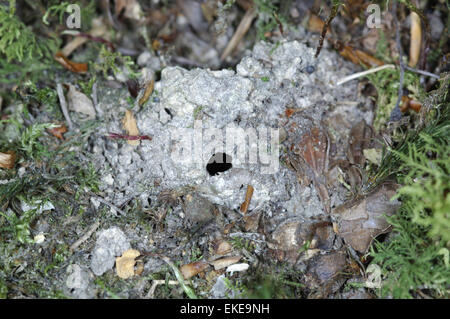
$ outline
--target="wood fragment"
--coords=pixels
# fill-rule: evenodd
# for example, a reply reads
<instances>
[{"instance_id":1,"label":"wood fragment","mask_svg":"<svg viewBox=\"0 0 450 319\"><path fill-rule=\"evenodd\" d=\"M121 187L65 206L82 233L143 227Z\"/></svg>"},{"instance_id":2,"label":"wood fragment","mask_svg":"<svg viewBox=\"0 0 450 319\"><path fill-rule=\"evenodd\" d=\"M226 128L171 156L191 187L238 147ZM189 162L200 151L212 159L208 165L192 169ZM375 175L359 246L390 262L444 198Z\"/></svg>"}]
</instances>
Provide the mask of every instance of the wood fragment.
<instances>
[{"instance_id":1,"label":"wood fragment","mask_svg":"<svg viewBox=\"0 0 450 319\"><path fill-rule=\"evenodd\" d=\"M153 79L149 81L146 86L145 91L143 95L139 100L139 106L141 106L146 103L152 93L154 89L154 81Z\"/></svg>"},{"instance_id":2,"label":"wood fragment","mask_svg":"<svg viewBox=\"0 0 450 319\"><path fill-rule=\"evenodd\" d=\"M245 199L240 208L240 210L244 215L247 213L250 202L253 194L254 188L250 185L247 186L247 187Z\"/></svg>"},{"instance_id":3,"label":"wood fragment","mask_svg":"<svg viewBox=\"0 0 450 319\"><path fill-rule=\"evenodd\" d=\"M224 61L234 50L245 35L249 29L251 24L256 16L257 16L257 12L255 7L253 7L246 11L246 12L234 34L221 56L221 61Z\"/></svg>"},{"instance_id":4,"label":"wood fragment","mask_svg":"<svg viewBox=\"0 0 450 319\"><path fill-rule=\"evenodd\" d=\"M15 163L16 159L16 155L14 151L8 151L4 153L0 152L0 168L10 169L14 168Z\"/></svg>"},{"instance_id":5,"label":"wood fragment","mask_svg":"<svg viewBox=\"0 0 450 319\"><path fill-rule=\"evenodd\" d=\"M54 59L64 67L70 71L76 73L83 74L87 73L88 69L88 67L87 63L78 63L70 61L62 52L58 52L54 55Z\"/></svg>"}]
</instances>

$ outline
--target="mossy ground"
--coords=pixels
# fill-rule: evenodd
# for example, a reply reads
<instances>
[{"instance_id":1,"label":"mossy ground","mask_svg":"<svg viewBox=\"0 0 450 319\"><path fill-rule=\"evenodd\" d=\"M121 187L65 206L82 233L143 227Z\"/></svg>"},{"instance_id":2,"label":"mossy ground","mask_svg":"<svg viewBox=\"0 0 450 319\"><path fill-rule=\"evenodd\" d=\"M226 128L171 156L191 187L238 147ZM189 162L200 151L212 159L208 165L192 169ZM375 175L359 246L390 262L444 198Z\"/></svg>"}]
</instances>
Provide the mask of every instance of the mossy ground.
<instances>
[{"instance_id":1,"label":"mossy ground","mask_svg":"<svg viewBox=\"0 0 450 319\"><path fill-rule=\"evenodd\" d=\"M69 251L69 244L76 240L97 220L101 220L101 228L112 226L127 227L137 225L147 232L157 226L136 203L131 203L128 218L114 217L107 213L108 206L94 212L89 200L91 195L98 192L99 176L89 162L90 153L86 151L90 134L99 123L95 121L86 122L78 131L67 133L63 142L46 133L53 123L63 121L54 84L55 78L63 78L75 84L86 94L90 94L94 82L119 72L117 65L125 66L131 74L137 70L131 61L119 54L113 55L101 45L93 44L91 52L94 56L102 55L104 63L97 66L93 74L87 76L70 74L52 59L52 55L60 45L60 40L51 32L38 32L39 27L48 30L41 19L30 21L31 28L25 25L14 9L15 1L10 1L11 6L0 5L0 81L8 90L2 91L3 105L13 105L8 111L8 118L0 120L0 149L15 149L19 160L14 170L0 170L0 194L0 298L30 297L41 298L67 298L64 288L65 272L67 266L80 260L80 254ZM419 99L427 101L421 115L414 118L411 125L396 131L394 143L379 167L370 172L379 181L391 177L404 186L397 192L402 204L399 214L389 219L394 231L385 242L376 242L368 256L382 269L383 287L372 291L381 297L392 296L399 298L416 297L418 292L437 298L448 298L450 276L449 253L450 187L449 116L448 75L444 76L439 90L432 94L419 91L418 76L407 72L404 85ZM278 270L261 268L253 274L229 280L229 291L240 297L300 298L308 296L300 282L301 272L292 272L278 265ZM110 271L94 280L97 298L143 297L142 292L133 288L153 279L175 280L175 274L166 266L150 276L123 281ZM376 128L382 128L397 98L399 72L388 70L368 77L378 91ZM266 31L278 27L272 13L275 9L271 1L257 0L261 18L258 23L259 33L262 38ZM50 1L45 21L54 26L61 20L63 6ZM186 297L181 288L163 285L156 296L161 298ZM44 204L49 201L56 207L52 210L40 211L38 207L21 214L21 202ZM42 246L35 243L33 237L40 229L45 229L46 243ZM199 295L211 288L211 283L203 279L195 289ZM232 243L236 249L252 249L251 243L238 240ZM201 256L201 252L194 248L186 259L196 262ZM83 6L83 17L92 17L96 10L91 6ZM94 241L90 240L80 246L81 251L92 251ZM16 32L5 32L5 24ZM380 52L387 50L380 41Z\"/></svg>"}]
</instances>

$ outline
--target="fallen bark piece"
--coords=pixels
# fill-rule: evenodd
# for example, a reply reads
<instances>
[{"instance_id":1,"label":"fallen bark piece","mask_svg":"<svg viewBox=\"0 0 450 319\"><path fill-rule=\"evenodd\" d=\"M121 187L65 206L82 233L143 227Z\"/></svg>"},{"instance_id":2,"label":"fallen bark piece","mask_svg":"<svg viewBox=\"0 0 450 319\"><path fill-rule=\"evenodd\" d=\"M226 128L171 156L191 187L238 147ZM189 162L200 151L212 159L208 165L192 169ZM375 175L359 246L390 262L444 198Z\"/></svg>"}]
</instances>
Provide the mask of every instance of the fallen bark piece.
<instances>
[{"instance_id":1,"label":"fallen bark piece","mask_svg":"<svg viewBox=\"0 0 450 319\"><path fill-rule=\"evenodd\" d=\"M196 261L198 262L195 262L183 265L180 269L181 273L182 273L184 278L188 279L198 274L206 269L210 265L206 262L200 261Z\"/></svg>"},{"instance_id":2,"label":"fallen bark piece","mask_svg":"<svg viewBox=\"0 0 450 319\"><path fill-rule=\"evenodd\" d=\"M69 84L69 90L67 96L68 100L69 108L70 109L78 113L81 113L87 115L88 119L94 119L96 115L94 106L91 100L84 94L78 91L73 85Z\"/></svg>"},{"instance_id":3,"label":"fallen bark piece","mask_svg":"<svg viewBox=\"0 0 450 319\"><path fill-rule=\"evenodd\" d=\"M229 266L238 262L243 257L239 256L234 256L232 257L228 257L216 260L210 263L214 266L214 269L217 270L225 268Z\"/></svg>"},{"instance_id":4,"label":"fallen bark piece","mask_svg":"<svg viewBox=\"0 0 450 319\"><path fill-rule=\"evenodd\" d=\"M370 246L374 238L379 235L390 231L390 225L385 219L384 214L391 216L395 214L400 204L399 200L389 201L396 193L397 185L385 184L369 195L361 199L357 199L333 209L331 217L335 220L333 226L335 230L352 248L361 253L365 253Z\"/></svg>"},{"instance_id":5,"label":"fallen bark piece","mask_svg":"<svg viewBox=\"0 0 450 319\"><path fill-rule=\"evenodd\" d=\"M116 260L116 272L119 277L125 279L132 277L135 273L134 268L136 262L135 258L139 256L140 252L131 248L123 253L121 257L117 257Z\"/></svg>"},{"instance_id":6,"label":"fallen bark piece","mask_svg":"<svg viewBox=\"0 0 450 319\"><path fill-rule=\"evenodd\" d=\"M250 204L251 199L253 195L254 188L250 185L247 186L247 187L245 199L240 208L240 211L244 214L246 214L248 210L248 208Z\"/></svg>"},{"instance_id":7,"label":"fallen bark piece","mask_svg":"<svg viewBox=\"0 0 450 319\"><path fill-rule=\"evenodd\" d=\"M122 120L123 127L126 131L128 135L133 136L137 136L139 135L139 131L137 125L136 120L133 114L130 110L126 110L126 114ZM127 140L127 143L131 145L136 146L140 144L139 140Z\"/></svg>"},{"instance_id":8,"label":"fallen bark piece","mask_svg":"<svg viewBox=\"0 0 450 319\"><path fill-rule=\"evenodd\" d=\"M8 151L4 153L0 152L0 168L11 169L14 167L16 159L16 155L14 151Z\"/></svg>"},{"instance_id":9,"label":"fallen bark piece","mask_svg":"<svg viewBox=\"0 0 450 319\"><path fill-rule=\"evenodd\" d=\"M409 66L411 67L415 67L419 61L422 35L421 23L420 18L418 14L414 12L411 12L410 19L411 17L411 26L410 30L411 36L410 43L409 62Z\"/></svg>"}]
</instances>

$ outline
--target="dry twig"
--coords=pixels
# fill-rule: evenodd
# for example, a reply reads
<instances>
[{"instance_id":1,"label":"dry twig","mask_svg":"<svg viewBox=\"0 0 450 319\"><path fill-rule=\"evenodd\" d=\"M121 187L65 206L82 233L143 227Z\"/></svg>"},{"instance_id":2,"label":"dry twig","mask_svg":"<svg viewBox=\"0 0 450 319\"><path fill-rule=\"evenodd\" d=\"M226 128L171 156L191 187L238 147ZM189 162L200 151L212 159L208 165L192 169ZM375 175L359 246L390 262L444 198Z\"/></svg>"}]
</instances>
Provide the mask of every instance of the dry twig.
<instances>
[{"instance_id":1,"label":"dry twig","mask_svg":"<svg viewBox=\"0 0 450 319\"><path fill-rule=\"evenodd\" d=\"M249 29L252 22L256 16L257 14L256 9L257 8L253 7L246 11L246 12L239 25L237 29L224 51L221 56L221 61L224 61L233 51L245 35Z\"/></svg>"},{"instance_id":2,"label":"dry twig","mask_svg":"<svg viewBox=\"0 0 450 319\"><path fill-rule=\"evenodd\" d=\"M72 252L76 249L92 235L98 227L99 227L100 223L99 221L96 221L83 236L70 246L70 251Z\"/></svg>"}]
</instances>

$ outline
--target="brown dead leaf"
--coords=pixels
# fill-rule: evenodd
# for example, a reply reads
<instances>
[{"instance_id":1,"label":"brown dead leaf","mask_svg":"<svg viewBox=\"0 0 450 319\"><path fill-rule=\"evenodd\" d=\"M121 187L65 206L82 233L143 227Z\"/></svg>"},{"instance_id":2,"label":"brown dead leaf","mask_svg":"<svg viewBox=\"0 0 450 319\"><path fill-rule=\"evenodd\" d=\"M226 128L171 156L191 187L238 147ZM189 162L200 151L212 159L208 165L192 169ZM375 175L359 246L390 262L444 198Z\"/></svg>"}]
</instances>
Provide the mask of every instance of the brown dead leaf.
<instances>
[{"instance_id":1,"label":"brown dead leaf","mask_svg":"<svg viewBox=\"0 0 450 319\"><path fill-rule=\"evenodd\" d=\"M68 131L66 126L65 124L61 124L60 126L54 128L48 129L48 132L59 139L63 140L64 139L63 134L67 132Z\"/></svg>"},{"instance_id":2,"label":"brown dead leaf","mask_svg":"<svg viewBox=\"0 0 450 319\"><path fill-rule=\"evenodd\" d=\"M260 213L262 212L253 212L249 214L246 214L243 218L243 219L245 223L244 227L247 232L256 232L258 228L260 219L262 214Z\"/></svg>"},{"instance_id":3,"label":"brown dead leaf","mask_svg":"<svg viewBox=\"0 0 450 319\"><path fill-rule=\"evenodd\" d=\"M343 57L358 65L363 65L368 68L376 67L379 66L384 65L384 62L360 50L344 44L338 41L334 44L336 48Z\"/></svg>"},{"instance_id":4,"label":"brown dead leaf","mask_svg":"<svg viewBox=\"0 0 450 319\"><path fill-rule=\"evenodd\" d=\"M225 241L220 241L216 246L214 250L216 255L223 255L227 254L231 252L233 248L232 246L229 242Z\"/></svg>"},{"instance_id":5,"label":"brown dead leaf","mask_svg":"<svg viewBox=\"0 0 450 319\"><path fill-rule=\"evenodd\" d=\"M335 208L332 212L332 216L335 220L333 227L342 238L354 249L361 253L365 253L375 237L390 230L390 226L383 215L392 216L401 204L398 200L390 201L390 198L396 194L397 185L385 184L364 198L357 199Z\"/></svg>"},{"instance_id":6,"label":"brown dead leaf","mask_svg":"<svg viewBox=\"0 0 450 319\"><path fill-rule=\"evenodd\" d=\"M139 256L140 252L131 248L123 253L121 257L117 257L116 260L116 272L119 277L125 279L132 277L135 273L134 268L136 262L135 258Z\"/></svg>"},{"instance_id":7,"label":"brown dead leaf","mask_svg":"<svg viewBox=\"0 0 450 319\"><path fill-rule=\"evenodd\" d=\"M139 106L142 106L149 98L153 91L154 87L154 81L153 79L149 81L146 86L145 91L143 95L140 99L139 102Z\"/></svg>"},{"instance_id":8,"label":"brown dead leaf","mask_svg":"<svg viewBox=\"0 0 450 319\"><path fill-rule=\"evenodd\" d=\"M0 168L10 169L14 168L15 163L16 159L16 153L13 151L8 151L4 153L0 152Z\"/></svg>"},{"instance_id":9,"label":"brown dead leaf","mask_svg":"<svg viewBox=\"0 0 450 319\"><path fill-rule=\"evenodd\" d=\"M70 61L62 52L58 52L54 55L54 59L64 67L69 70L75 73L83 74L87 72L88 70L88 64L86 63L78 63Z\"/></svg>"},{"instance_id":10,"label":"brown dead leaf","mask_svg":"<svg viewBox=\"0 0 450 319\"><path fill-rule=\"evenodd\" d=\"M322 129L318 127L313 127L309 132L304 135L295 152L298 155L302 158L306 165L304 170L308 178L314 182L314 185L323 204L326 212L329 212L330 204L330 200L326 184L325 175L328 170L328 137L326 132Z\"/></svg>"},{"instance_id":11,"label":"brown dead leaf","mask_svg":"<svg viewBox=\"0 0 450 319\"><path fill-rule=\"evenodd\" d=\"M297 218L291 218L281 222L272 234L270 243L269 241L267 246L271 249L285 251L294 251L299 253L301 248L305 243L306 241L310 240L312 236L313 226L311 223L305 223L304 220Z\"/></svg>"},{"instance_id":12,"label":"brown dead leaf","mask_svg":"<svg viewBox=\"0 0 450 319\"><path fill-rule=\"evenodd\" d=\"M364 164L365 160L363 153L363 150L369 147L371 135L372 132L363 119L361 121L354 125L350 131L350 134L348 142L347 157L351 164L362 165Z\"/></svg>"},{"instance_id":13,"label":"brown dead leaf","mask_svg":"<svg viewBox=\"0 0 450 319\"><path fill-rule=\"evenodd\" d=\"M346 254L341 251L335 251L325 254L315 254L309 263L304 279L307 286L314 291L308 298L326 298L329 294L338 290L345 283L346 279L345 271L347 266Z\"/></svg>"},{"instance_id":14,"label":"brown dead leaf","mask_svg":"<svg viewBox=\"0 0 450 319\"><path fill-rule=\"evenodd\" d=\"M225 268L229 266L238 262L243 257L239 256L234 256L232 257L228 257L216 260L211 262L211 263L214 267L215 270L217 270Z\"/></svg>"},{"instance_id":15,"label":"brown dead leaf","mask_svg":"<svg viewBox=\"0 0 450 319\"><path fill-rule=\"evenodd\" d=\"M186 280L198 274L206 269L209 265L207 262L199 261L191 263L187 264L186 264L181 267L180 270Z\"/></svg>"},{"instance_id":16,"label":"brown dead leaf","mask_svg":"<svg viewBox=\"0 0 450 319\"><path fill-rule=\"evenodd\" d=\"M137 136L139 135L139 131L137 125L136 120L133 114L130 110L126 110L126 114L122 120L123 127L126 131L128 135L133 136ZM140 141L138 140L127 140L127 143L131 145L135 146L139 145Z\"/></svg>"},{"instance_id":17,"label":"brown dead leaf","mask_svg":"<svg viewBox=\"0 0 450 319\"><path fill-rule=\"evenodd\" d=\"M411 34L410 44L409 59L409 66L414 68L417 64L419 60L421 44L422 35L421 24L420 18L418 14L414 12L411 12L411 26L410 30Z\"/></svg>"}]
</instances>

